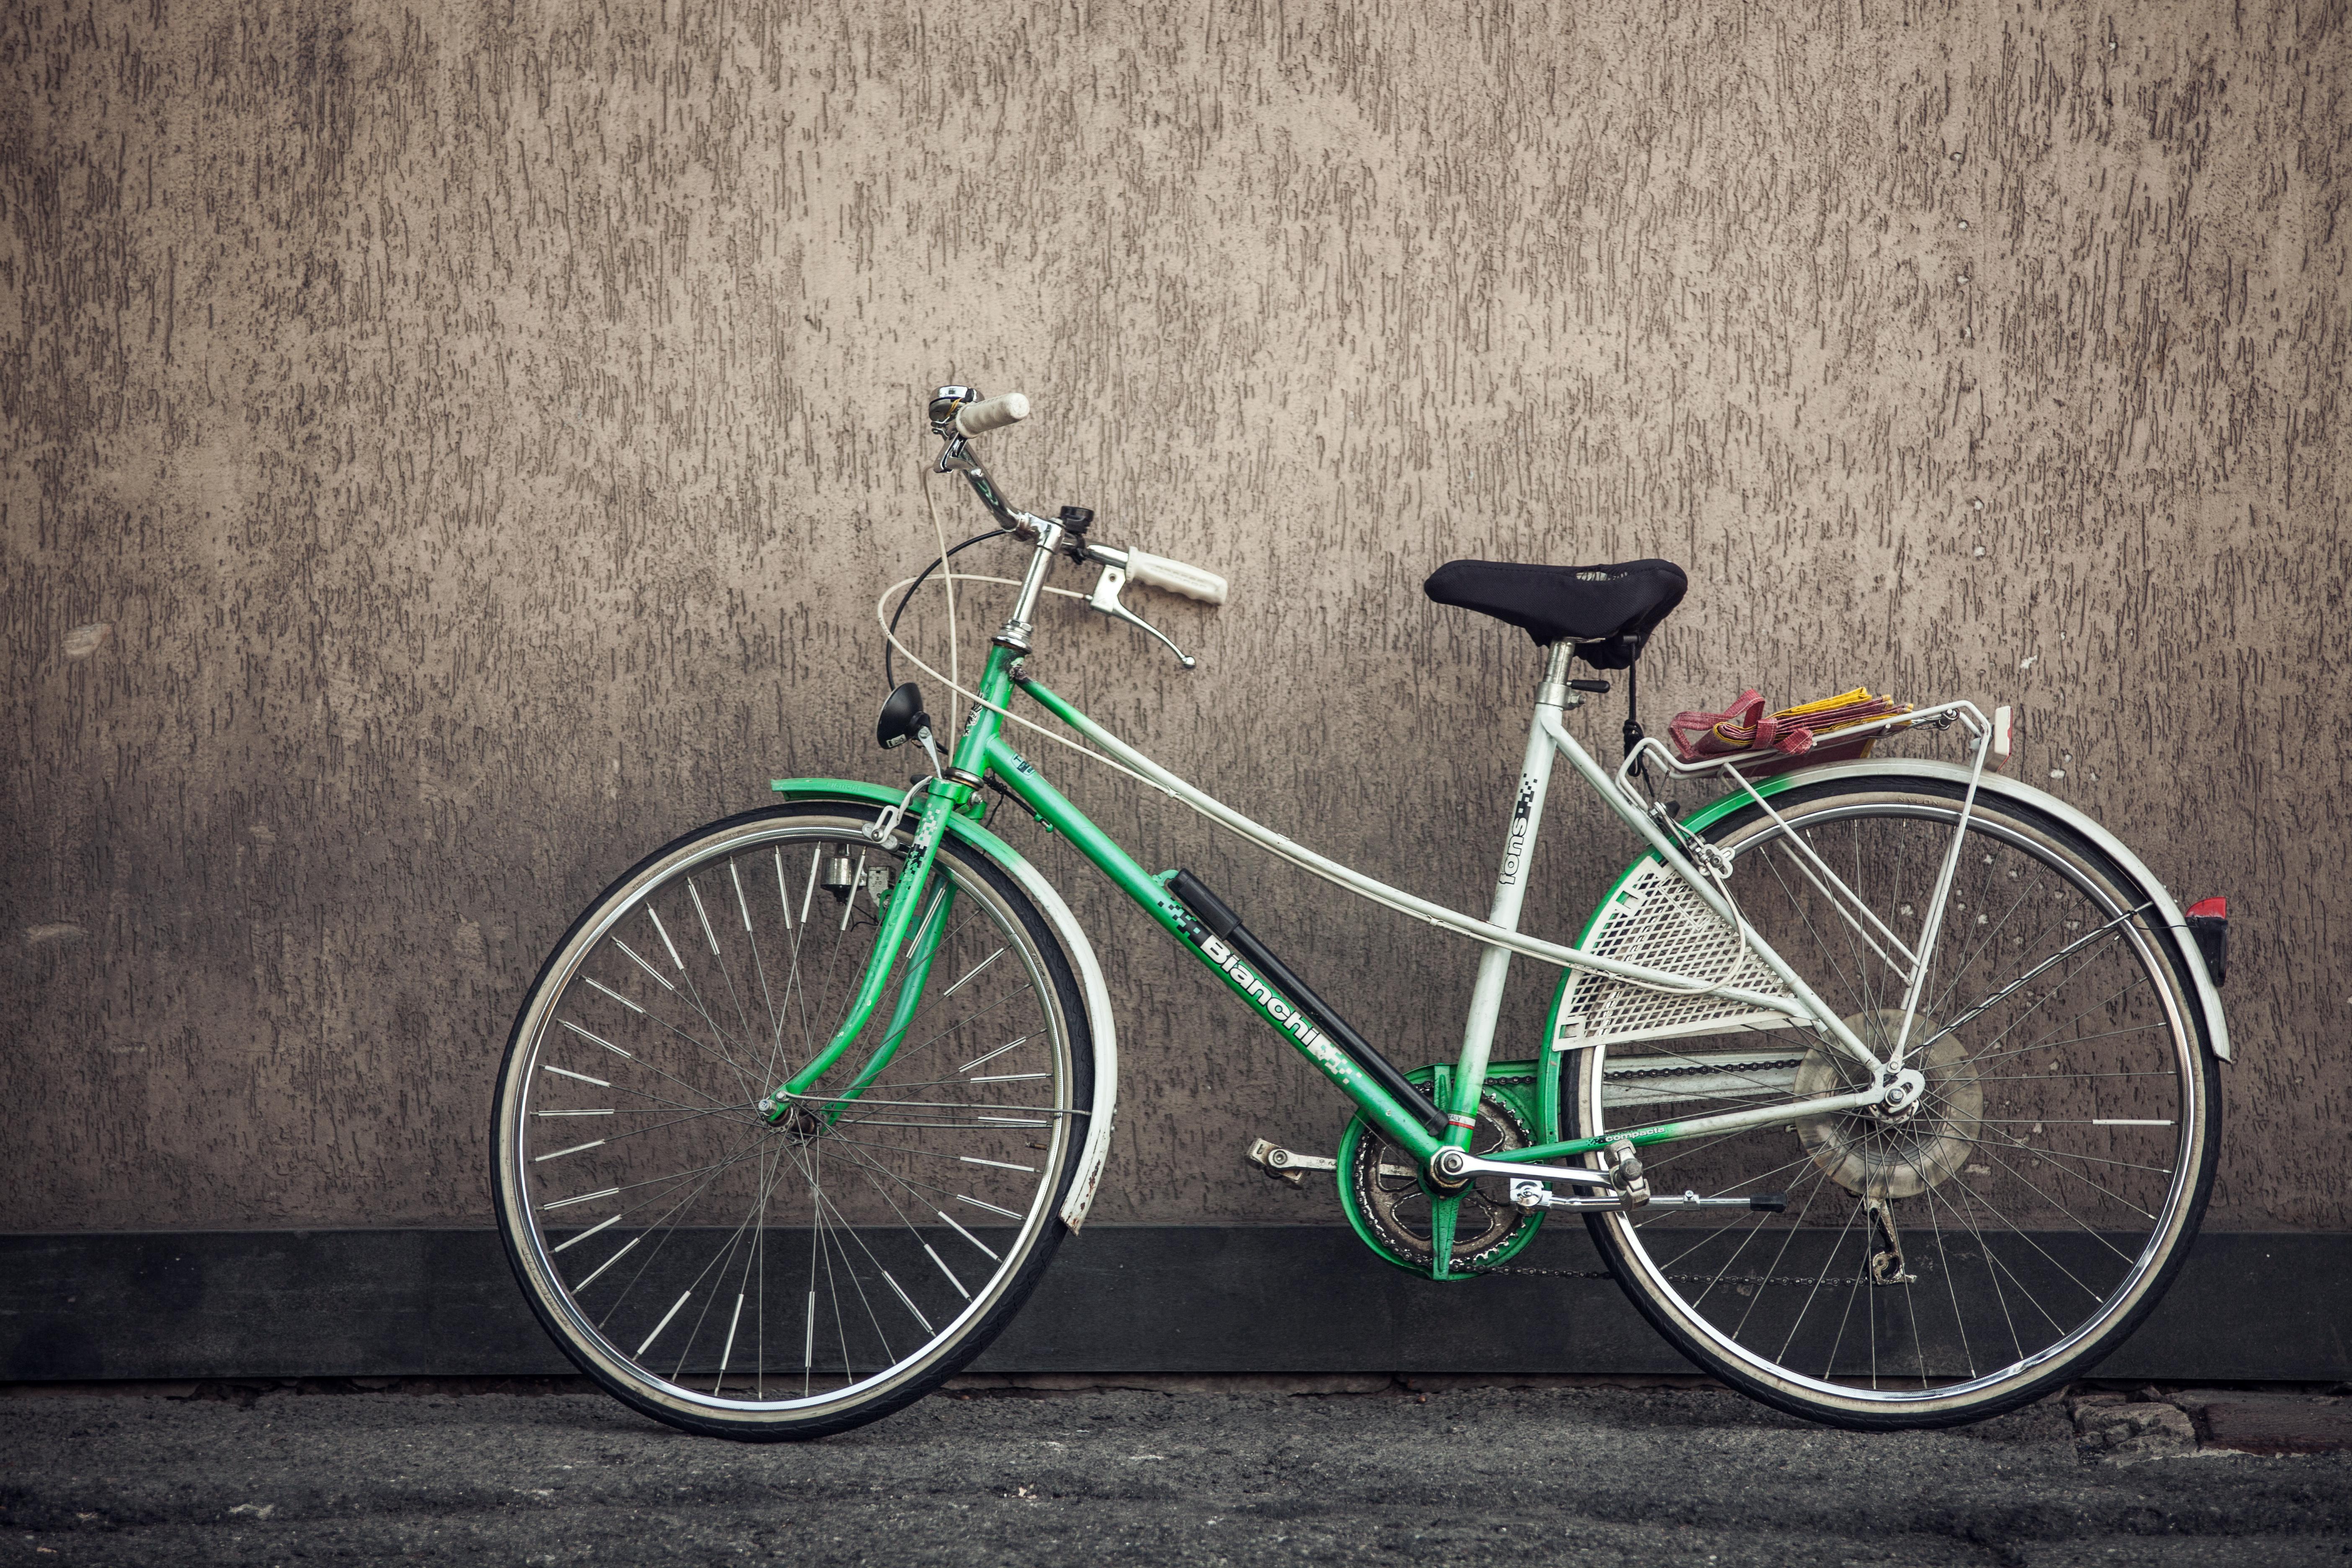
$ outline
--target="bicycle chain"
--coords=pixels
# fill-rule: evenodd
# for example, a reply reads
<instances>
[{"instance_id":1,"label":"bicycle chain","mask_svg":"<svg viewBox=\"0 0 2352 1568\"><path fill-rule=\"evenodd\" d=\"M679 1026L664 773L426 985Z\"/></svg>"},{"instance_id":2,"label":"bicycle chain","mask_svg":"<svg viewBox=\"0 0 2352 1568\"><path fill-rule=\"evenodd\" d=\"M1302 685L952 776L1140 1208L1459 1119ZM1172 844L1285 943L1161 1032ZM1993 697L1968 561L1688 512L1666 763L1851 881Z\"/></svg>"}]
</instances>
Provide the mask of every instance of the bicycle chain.
<instances>
[{"instance_id":1,"label":"bicycle chain","mask_svg":"<svg viewBox=\"0 0 2352 1568\"><path fill-rule=\"evenodd\" d=\"M1458 1267L1452 1272L1476 1275L1509 1275L1589 1279L1614 1279L1615 1273L1606 1270L1575 1270L1506 1265L1491 1268ZM1813 1287L1828 1282L1802 1277L1716 1277L1667 1275L1664 1277L1669 1283L1711 1285L1745 1285Z\"/></svg>"},{"instance_id":2,"label":"bicycle chain","mask_svg":"<svg viewBox=\"0 0 2352 1568\"><path fill-rule=\"evenodd\" d=\"M1722 1065L1700 1064L1651 1068L1621 1068L1610 1075L1622 1080L1722 1074L1739 1074L1769 1069L1783 1066L1790 1058L1785 1056L1776 1058L1738 1062ZM1802 1053L1790 1053L1799 1057Z\"/></svg>"}]
</instances>

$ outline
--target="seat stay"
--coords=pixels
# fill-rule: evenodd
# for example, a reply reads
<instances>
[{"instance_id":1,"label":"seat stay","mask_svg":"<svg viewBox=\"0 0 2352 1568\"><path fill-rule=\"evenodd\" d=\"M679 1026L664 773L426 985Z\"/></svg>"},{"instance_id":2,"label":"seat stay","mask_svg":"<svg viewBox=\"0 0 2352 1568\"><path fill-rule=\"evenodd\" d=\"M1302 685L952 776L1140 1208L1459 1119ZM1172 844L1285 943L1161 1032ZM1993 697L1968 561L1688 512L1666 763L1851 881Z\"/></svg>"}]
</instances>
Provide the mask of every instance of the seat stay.
<instances>
[{"instance_id":1,"label":"seat stay","mask_svg":"<svg viewBox=\"0 0 2352 1568\"><path fill-rule=\"evenodd\" d=\"M1903 1003L1904 1014L1888 1059L1897 1070L1903 1066L1943 925L1954 881L1994 738L1994 729L1990 724L1971 725L1976 731L1976 743L1961 806L1919 936L1918 954Z\"/></svg>"},{"instance_id":2,"label":"seat stay","mask_svg":"<svg viewBox=\"0 0 2352 1568\"><path fill-rule=\"evenodd\" d=\"M1606 770L1563 729L1558 717L1538 706L1537 722L1603 801L1650 844L1654 852L1727 926L1740 932L1745 945L1788 988L1796 1005L1777 998L1775 1010L1788 1012L1816 1026L1851 1057L1876 1075L1887 1071L1886 1064L1829 1007L1779 952L1743 921L1723 892L1710 881L1652 816L1615 784ZM1749 994L1727 986L1709 993L1744 1001ZM1695 983L1692 976L1666 982L1671 986L1687 986ZM1588 961L1580 967L1600 967Z\"/></svg>"}]
</instances>

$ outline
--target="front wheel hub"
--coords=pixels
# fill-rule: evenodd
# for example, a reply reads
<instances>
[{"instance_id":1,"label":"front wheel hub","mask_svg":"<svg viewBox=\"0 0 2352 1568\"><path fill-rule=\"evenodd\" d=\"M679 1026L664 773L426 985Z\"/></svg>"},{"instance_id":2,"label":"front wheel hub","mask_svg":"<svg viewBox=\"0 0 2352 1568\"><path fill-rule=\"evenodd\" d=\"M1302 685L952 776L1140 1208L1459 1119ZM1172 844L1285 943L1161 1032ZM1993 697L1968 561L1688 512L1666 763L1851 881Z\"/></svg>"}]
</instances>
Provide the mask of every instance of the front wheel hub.
<instances>
[{"instance_id":1,"label":"front wheel hub","mask_svg":"<svg viewBox=\"0 0 2352 1568\"><path fill-rule=\"evenodd\" d=\"M778 1109L775 1101L763 1101L763 1116L773 1131L781 1134L796 1143L807 1143L830 1131L828 1124L807 1104L795 1101Z\"/></svg>"}]
</instances>

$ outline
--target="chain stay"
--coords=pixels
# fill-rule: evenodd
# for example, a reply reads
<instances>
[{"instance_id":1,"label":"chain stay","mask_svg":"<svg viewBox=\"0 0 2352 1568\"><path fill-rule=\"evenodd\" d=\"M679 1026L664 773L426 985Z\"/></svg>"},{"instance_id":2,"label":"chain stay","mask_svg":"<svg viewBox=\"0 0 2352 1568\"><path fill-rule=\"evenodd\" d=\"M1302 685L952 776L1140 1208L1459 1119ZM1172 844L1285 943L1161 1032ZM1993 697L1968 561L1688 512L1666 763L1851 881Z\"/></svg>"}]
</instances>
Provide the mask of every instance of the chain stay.
<instances>
[{"instance_id":1,"label":"chain stay","mask_svg":"<svg viewBox=\"0 0 2352 1568\"><path fill-rule=\"evenodd\" d=\"M1581 1270L1516 1265L1484 1267L1455 1263L1449 1266L1451 1272L1479 1276L1512 1276L1604 1280L1617 1278L1612 1270ZM1668 1281L1680 1284L1746 1284L1769 1286L1813 1286L1825 1282L1795 1277L1708 1277L1668 1275ZM1502 1084L1520 1086L1537 1081L1530 1076L1496 1076L1486 1080L1488 1086ZM1683 1072L1714 1070L1703 1068L1663 1069L1659 1076Z\"/></svg>"}]
</instances>

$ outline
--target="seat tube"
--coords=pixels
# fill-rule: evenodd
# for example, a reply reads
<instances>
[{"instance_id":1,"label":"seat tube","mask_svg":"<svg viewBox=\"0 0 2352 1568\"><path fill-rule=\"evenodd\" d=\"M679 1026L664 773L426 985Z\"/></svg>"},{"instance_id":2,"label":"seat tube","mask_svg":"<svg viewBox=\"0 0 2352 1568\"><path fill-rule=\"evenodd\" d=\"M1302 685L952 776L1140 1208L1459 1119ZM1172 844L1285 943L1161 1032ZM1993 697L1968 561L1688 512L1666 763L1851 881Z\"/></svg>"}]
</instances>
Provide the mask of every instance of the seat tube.
<instances>
[{"instance_id":1,"label":"seat tube","mask_svg":"<svg viewBox=\"0 0 2352 1568\"><path fill-rule=\"evenodd\" d=\"M1572 645L1563 641L1549 646L1544 679L1538 689L1488 919L1490 924L1517 932L1557 749L1542 728L1547 715L1555 719L1575 700L1567 684ZM1508 949L1489 945L1481 955L1453 1088L1446 1142L1455 1147L1468 1147L1513 954Z\"/></svg>"}]
</instances>

